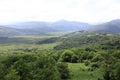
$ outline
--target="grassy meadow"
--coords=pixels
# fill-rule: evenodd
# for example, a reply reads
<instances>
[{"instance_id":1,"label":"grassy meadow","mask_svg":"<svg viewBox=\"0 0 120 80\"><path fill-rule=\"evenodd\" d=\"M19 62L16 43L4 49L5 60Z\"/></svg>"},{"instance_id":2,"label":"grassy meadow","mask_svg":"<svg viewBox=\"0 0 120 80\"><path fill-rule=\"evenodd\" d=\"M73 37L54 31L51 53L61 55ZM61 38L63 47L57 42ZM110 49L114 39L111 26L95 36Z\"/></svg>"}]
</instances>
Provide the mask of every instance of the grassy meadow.
<instances>
[{"instance_id":1,"label":"grassy meadow","mask_svg":"<svg viewBox=\"0 0 120 80\"><path fill-rule=\"evenodd\" d=\"M68 67L70 71L71 77L71 79L69 80L97 80L98 78L102 78L103 76L103 72L99 69L97 69L93 71L88 70L90 69L90 66L85 66L85 64L83 63L68 63Z\"/></svg>"}]
</instances>

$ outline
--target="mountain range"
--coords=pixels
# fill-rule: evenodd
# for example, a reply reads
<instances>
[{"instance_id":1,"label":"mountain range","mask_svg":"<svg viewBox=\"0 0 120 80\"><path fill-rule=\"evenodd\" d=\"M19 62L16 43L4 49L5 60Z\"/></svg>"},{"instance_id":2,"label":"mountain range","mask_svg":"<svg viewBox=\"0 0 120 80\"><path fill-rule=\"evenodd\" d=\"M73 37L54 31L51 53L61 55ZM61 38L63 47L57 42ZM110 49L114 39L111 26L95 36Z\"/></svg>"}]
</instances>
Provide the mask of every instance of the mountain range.
<instances>
[{"instance_id":1,"label":"mountain range","mask_svg":"<svg viewBox=\"0 0 120 80\"><path fill-rule=\"evenodd\" d=\"M0 26L0 37L1 37L14 36L23 34L23 33L13 28L6 27L4 26Z\"/></svg>"},{"instance_id":2,"label":"mountain range","mask_svg":"<svg viewBox=\"0 0 120 80\"><path fill-rule=\"evenodd\" d=\"M93 25L83 22L72 21L62 20L54 22L44 22L40 21L40 22L37 21L25 22L13 24L8 25L0 26L0 37L3 36L10 36L19 35L28 34L37 35L35 34L40 35L45 35L50 33L51 32L66 32L70 31L68 32L73 31L71 32L80 31L96 32L103 33L120 33L120 19L115 19L117 20L114 20L104 23L96 25Z\"/></svg>"},{"instance_id":3,"label":"mountain range","mask_svg":"<svg viewBox=\"0 0 120 80\"><path fill-rule=\"evenodd\" d=\"M117 20L114 20L101 24L93 26L86 31L94 32L105 33L120 33L120 19L115 19Z\"/></svg>"},{"instance_id":4,"label":"mountain range","mask_svg":"<svg viewBox=\"0 0 120 80\"><path fill-rule=\"evenodd\" d=\"M41 22L43 21L40 22L36 21L26 22L13 24L9 25L4 25L8 27L8 28L15 29L17 31L23 33L21 34L25 34L40 35L45 35L50 33L51 32L66 32L70 31L68 32L72 31L85 30L89 28L89 26L92 26L90 24L81 22L71 21L63 20L59 20L61 21L51 22Z\"/></svg>"}]
</instances>

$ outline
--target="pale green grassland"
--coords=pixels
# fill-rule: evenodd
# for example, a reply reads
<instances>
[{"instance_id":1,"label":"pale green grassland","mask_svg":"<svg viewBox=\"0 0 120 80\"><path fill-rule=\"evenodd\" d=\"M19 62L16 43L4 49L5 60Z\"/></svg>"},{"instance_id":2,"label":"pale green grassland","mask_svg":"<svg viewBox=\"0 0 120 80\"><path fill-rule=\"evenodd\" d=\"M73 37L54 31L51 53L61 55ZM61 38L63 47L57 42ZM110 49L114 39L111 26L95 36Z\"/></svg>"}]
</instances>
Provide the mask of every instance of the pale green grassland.
<instances>
[{"instance_id":1,"label":"pale green grassland","mask_svg":"<svg viewBox=\"0 0 120 80\"><path fill-rule=\"evenodd\" d=\"M23 38L27 39L25 38L30 39L41 39L46 38L57 37L55 36L45 36L33 35L23 35L21 36L15 36L12 38Z\"/></svg>"},{"instance_id":2,"label":"pale green grassland","mask_svg":"<svg viewBox=\"0 0 120 80\"><path fill-rule=\"evenodd\" d=\"M49 49L53 49L53 47L61 43L57 42L56 43L44 44L39 45L37 44L4 44L0 45L0 53L3 53L1 52L6 53L11 52L21 49L35 49L42 50Z\"/></svg>"},{"instance_id":3,"label":"pale green grassland","mask_svg":"<svg viewBox=\"0 0 120 80\"><path fill-rule=\"evenodd\" d=\"M65 32L49 32L49 35L56 36L62 36L66 34L72 33L74 31L69 31Z\"/></svg>"},{"instance_id":4,"label":"pale green grassland","mask_svg":"<svg viewBox=\"0 0 120 80\"><path fill-rule=\"evenodd\" d=\"M10 52L8 53L15 51L17 51L19 49L36 49L40 50L49 49L53 49L53 47L61 43L59 42L52 43L46 44L37 44L37 42L47 38L56 37L54 36L41 36L29 35L26 35L22 36L18 36L10 37L4 40L1 39L0 42L0 53L6 53Z\"/></svg>"},{"instance_id":5,"label":"pale green grassland","mask_svg":"<svg viewBox=\"0 0 120 80\"><path fill-rule=\"evenodd\" d=\"M89 71L90 66L85 66L84 63L68 63L68 66L70 71L71 79L69 80L98 80L98 78L102 78L102 73L103 75L102 71L98 70L100 69L96 69L93 71Z\"/></svg>"}]
</instances>

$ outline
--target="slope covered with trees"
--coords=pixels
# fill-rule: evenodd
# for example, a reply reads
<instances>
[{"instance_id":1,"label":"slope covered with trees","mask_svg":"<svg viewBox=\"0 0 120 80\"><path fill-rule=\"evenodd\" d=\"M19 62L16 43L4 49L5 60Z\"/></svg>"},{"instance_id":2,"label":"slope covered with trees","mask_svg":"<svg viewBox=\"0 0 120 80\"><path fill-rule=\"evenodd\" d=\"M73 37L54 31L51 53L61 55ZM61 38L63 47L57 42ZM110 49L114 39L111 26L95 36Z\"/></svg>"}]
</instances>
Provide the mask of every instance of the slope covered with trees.
<instances>
[{"instance_id":1,"label":"slope covered with trees","mask_svg":"<svg viewBox=\"0 0 120 80\"><path fill-rule=\"evenodd\" d=\"M2 44L2 45L0 49L1 50L0 54L0 79L3 80L41 80L39 79L46 80L88 80L86 79L95 80L119 80L120 76L119 77L120 71L120 34L97 33L90 33L82 31L78 31L80 32L75 32L62 36L58 37L46 38L41 39L37 38L34 43L29 43L29 44L25 42L24 46L20 47L19 43L11 43L13 44L11 45L15 44L15 47L9 47L11 44L6 44L8 43ZM34 44L34 47L29 47ZM2 49L6 48L3 52ZM52 48L48 48L48 46L50 47Z\"/></svg>"}]
</instances>

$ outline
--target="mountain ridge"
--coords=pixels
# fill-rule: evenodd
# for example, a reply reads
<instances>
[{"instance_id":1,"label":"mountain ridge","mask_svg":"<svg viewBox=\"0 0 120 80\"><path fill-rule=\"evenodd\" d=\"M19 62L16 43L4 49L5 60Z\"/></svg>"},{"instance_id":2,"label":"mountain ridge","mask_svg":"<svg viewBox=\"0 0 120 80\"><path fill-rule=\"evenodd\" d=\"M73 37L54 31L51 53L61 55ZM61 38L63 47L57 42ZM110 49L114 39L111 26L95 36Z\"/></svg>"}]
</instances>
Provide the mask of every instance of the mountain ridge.
<instances>
[{"instance_id":1,"label":"mountain ridge","mask_svg":"<svg viewBox=\"0 0 120 80\"><path fill-rule=\"evenodd\" d=\"M51 32L64 32L73 31L86 30L90 25L91 27L91 25L87 23L74 21L61 20L59 21L53 22L49 22L39 21L41 22L37 21L33 21L20 23L9 25L5 25L8 27L17 29L17 30L27 34L45 34Z\"/></svg>"},{"instance_id":2,"label":"mountain ridge","mask_svg":"<svg viewBox=\"0 0 120 80\"><path fill-rule=\"evenodd\" d=\"M89 32L104 33L120 33L120 19L114 19L116 20L111 20L111 21L96 25L92 25L84 22L73 21L61 20L55 22L51 22L37 21L24 22L15 24L7 25L0 26L0 36L11 36L24 34L29 35L27 34L34 35L47 35L45 34L49 35L49 33L54 32L65 32L69 31L73 32L82 31Z\"/></svg>"},{"instance_id":3,"label":"mountain ridge","mask_svg":"<svg viewBox=\"0 0 120 80\"><path fill-rule=\"evenodd\" d=\"M11 28L4 26L0 25L0 37L5 37L18 35L22 35L23 33L13 28Z\"/></svg>"},{"instance_id":4,"label":"mountain ridge","mask_svg":"<svg viewBox=\"0 0 120 80\"><path fill-rule=\"evenodd\" d=\"M116 20L112 20L108 22L101 24L93 26L86 31L92 32L105 33L120 33L120 19L114 19Z\"/></svg>"}]
</instances>

